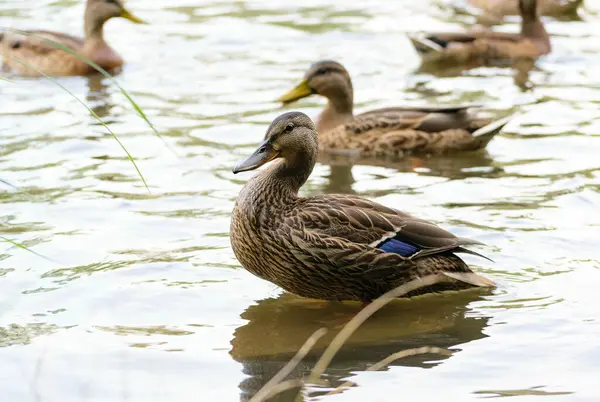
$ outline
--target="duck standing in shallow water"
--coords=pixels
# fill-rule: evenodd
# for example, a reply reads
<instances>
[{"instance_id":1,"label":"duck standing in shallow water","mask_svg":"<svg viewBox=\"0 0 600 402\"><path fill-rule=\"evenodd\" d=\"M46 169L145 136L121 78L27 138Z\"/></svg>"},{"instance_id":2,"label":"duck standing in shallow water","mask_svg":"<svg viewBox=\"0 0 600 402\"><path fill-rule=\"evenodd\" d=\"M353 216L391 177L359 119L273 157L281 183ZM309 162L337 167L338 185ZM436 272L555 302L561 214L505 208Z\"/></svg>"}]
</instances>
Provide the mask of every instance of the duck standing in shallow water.
<instances>
[{"instance_id":1,"label":"duck standing in shallow water","mask_svg":"<svg viewBox=\"0 0 600 402\"><path fill-rule=\"evenodd\" d=\"M328 104L317 119L317 127L319 134L319 146L323 152L367 156L401 157L411 155L445 154L462 151L471 151L484 148L489 142L508 122L507 118L496 121L481 118L470 113L471 105L432 106L416 107L393 107L373 110L357 115L353 114L353 87L349 74L343 65L335 61L325 60L313 64L306 73L303 81L293 89L277 99L286 104L314 94L328 98Z\"/></svg>"},{"instance_id":2,"label":"duck standing in shallow water","mask_svg":"<svg viewBox=\"0 0 600 402\"><path fill-rule=\"evenodd\" d=\"M433 63L442 67L446 64L459 64L476 61L482 64L492 64L510 61L521 58L535 58L550 53L551 49L550 38L539 18L536 0L518 0L519 11L522 19L521 32L517 34L491 31L487 29L476 30L460 33L421 33L409 35L410 40L424 63Z\"/></svg>"},{"instance_id":3,"label":"duck standing in shallow water","mask_svg":"<svg viewBox=\"0 0 600 402\"><path fill-rule=\"evenodd\" d=\"M398 286L418 278L434 277L436 284L410 292L407 296L449 290L495 286L492 281L473 272L455 253L462 252L476 254L466 248L481 243L456 236L432 223L354 195L321 195L307 198L299 197L298 192L310 175L315 165L318 151L318 140L315 126L309 117L299 112L290 112L277 117L268 129L264 140L252 155L233 169L234 173L253 170L271 161L270 165L252 177L240 192L233 211L230 232L232 246L236 256L244 268L256 275L300 296L329 300L354 300L368 302Z\"/></svg>"},{"instance_id":4,"label":"duck standing in shallow water","mask_svg":"<svg viewBox=\"0 0 600 402\"><path fill-rule=\"evenodd\" d=\"M37 76L38 72L23 65L13 58L20 60L50 76L64 76L85 75L96 72L94 68L78 58L40 39L41 38L57 42L73 50L94 62L104 69L110 71L118 70L124 63L120 55L108 45L104 39L103 28L105 23L110 19L116 17L124 18L136 23L144 23L144 21L130 13L123 5L122 0L87 0L85 8L84 21L85 37L82 38L61 33L41 30L24 31L34 36L23 35L9 32L0 33L0 51L4 56L4 69L12 70L22 75Z\"/></svg>"}]
</instances>

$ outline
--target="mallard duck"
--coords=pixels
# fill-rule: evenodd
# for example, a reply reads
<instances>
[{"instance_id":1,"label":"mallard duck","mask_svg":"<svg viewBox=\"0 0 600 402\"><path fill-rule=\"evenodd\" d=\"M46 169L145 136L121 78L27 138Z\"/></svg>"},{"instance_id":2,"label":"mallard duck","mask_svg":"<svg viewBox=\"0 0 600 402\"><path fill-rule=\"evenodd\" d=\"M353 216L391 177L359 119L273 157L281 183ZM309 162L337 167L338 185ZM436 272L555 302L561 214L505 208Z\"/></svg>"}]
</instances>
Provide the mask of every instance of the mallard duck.
<instances>
[{"instance_id":1,"label":"mallard duck","mask_svg":"<svg viewBox=\"0 0 600 402\"><path fill-rule=\"evenodd\" d=\"M522 19L521 32L517 34L497 32L487 29L481 29L463 33L423 33L408 35L411 42L424 63L463 63L475 61L479 61L484 64L490 64L509 61L521 58L536 58L551 51L550 39L543 25L538 16L536 0L518 0L520 14Z\"/></svg>"},{"instance_id":2,"label":"mallard duck","mask_svg":"<svg viewBox=\"0 0 600 402\"><path fill-rule=\"evenodd\" d=\"M518 0L468 0L468 3L472 6L476 7L493 16L502 18L503 16L520 15L519 9ZM550 16L559 16L574 13L583 2L583 0L538 0L537 8L539 15Z\"/></svg>"},{"instance_id":3,"label":"mallard duck","mask_svg":"<svg viewBox=\"0 0 600 402\"><path fill-rule=\"evenodd\" d=\"M123 64L123 58L104 41L103 30L104 24L113 17L119 17L127 19L135 23L144 23L144 21L130 13L123 5L121 0L87 0L85 8L84 19L85 37L82 38L61 33L41 30L24 31L34 36L21 35L9 32L0 33L0 51L4 56L4 67L24 75L35 76L40 73L23 65L18 60L32 66L46 74L56 76L86 75L97 71L75 56L44 42L41 38L57 42L75 51L94 62L104 69L111 71L119 69Z\"/></svg>"},{"instance_id":4,"label":"mallard duck","mask_svg":"<svg viewBox=\"0 0 600 402\"><path fill-rule=\"evenodd\" d=\"M402 284L415 279L431 276L436 279L436 284L426 288L421 288L408 295L478 287L494 287L492 281L473 272L456 253L465 252L479 255L466 248L482 243L472 240L458 237L432 223L355 195L321 195L305 198L298 196L298 191L307 180L315 165L318 152L318 137L315 125L309 117L300 112L288 112L276 118L267 130L264 140L252 155L233 169L233 174L253 170L271 161L270 165L251 178L241 191L236 201L231 220L230 234L233 251L244 268L256 275L300 296L328 300L354 300L367 302Z\"/></svg>"},{"instance_id":5,"label":"mallard duck","mask_svg":"<svg viewBox=\"0 0 600 402\"><path fill-rule=\"evenodd\" d=\"M378 109L355 115L353 111L353 88L351 78L345 67L336 61L324 60L315 63L309 68L300 84L277 100L286 104L314 94L320 95L327 98L328 104L317 118L317 127L319 134L319 144L322 151L332 153L360 154L362 156L387 156L400 157L410 154L441 154L459 151L469 151L484 148L488 143L507 123L508 118L494 122L474 116L468 110L476 105L430 106L418 107L394 107Z\"/></svg>"}]
</instances>

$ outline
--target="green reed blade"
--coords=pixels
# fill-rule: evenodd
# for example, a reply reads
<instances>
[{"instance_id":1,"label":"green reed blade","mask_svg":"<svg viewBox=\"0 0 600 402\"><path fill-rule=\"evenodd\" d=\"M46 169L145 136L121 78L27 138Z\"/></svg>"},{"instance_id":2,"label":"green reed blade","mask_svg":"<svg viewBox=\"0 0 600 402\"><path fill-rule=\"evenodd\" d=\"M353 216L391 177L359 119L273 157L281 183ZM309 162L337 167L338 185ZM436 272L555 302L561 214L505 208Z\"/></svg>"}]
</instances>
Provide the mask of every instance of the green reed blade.
<instances>
[{"instance_id":1,"label":"green reed blade","mask_svg":"<svg viewBox=\"0 0 600 402\"><path fill-rule=\"evenodd\" d=\"M69 94L74 98L87 109L90 113L114 138L124 151L131 162L135 168L145 187L150 194L151 192L148 185L137 164L132 156L119 139L116 135L104 121L84 102L80 99L68 89L56 80L41 71L33 66L32 66L20 59L13 56L8 55L4 55L16 61L24 66L33 70L37 72L58 86Z\"/></svg>"},{"instance_id":2,"label":"green reed blade","mask_svg":"<svg viewBox=\"0 0 600 402\"><path fill-rule=\"evenodd\" d=\"M19 189L18 187L0 178L0 183L2 183L6 185L15 189Z\"/></svg>"},{"instance_id":3,"label":"green reed blade","mask_svg":"<svg viewBox=\"0 0 600 402\"><path fill-rule=\"evenodd\" d=\"M58 42L30 33L30 32L11 29L9 30L23 35L35 38L43 42L68 53L76 57L90 66L113 82L142 118L149 126L157 136L173 154L178 155L160 134L153 124L150 121L139 105L135 102L125 89L117 82L113 76L93 61L90 59L78 53L74 50Z\"/></svg>"},{"instance_id":4,"label":"green reed blade","mask_svg":"<svg viewBox=\"0 0 600 402\"><path fill-rule=\"evenodd\" d=\"M0 236L0 240L7 242L17 247L27 251L40 257L52 262L58 263L58 262L35 251L17 242L7 238L3 236Z\"/></svg>"}]
</instances>

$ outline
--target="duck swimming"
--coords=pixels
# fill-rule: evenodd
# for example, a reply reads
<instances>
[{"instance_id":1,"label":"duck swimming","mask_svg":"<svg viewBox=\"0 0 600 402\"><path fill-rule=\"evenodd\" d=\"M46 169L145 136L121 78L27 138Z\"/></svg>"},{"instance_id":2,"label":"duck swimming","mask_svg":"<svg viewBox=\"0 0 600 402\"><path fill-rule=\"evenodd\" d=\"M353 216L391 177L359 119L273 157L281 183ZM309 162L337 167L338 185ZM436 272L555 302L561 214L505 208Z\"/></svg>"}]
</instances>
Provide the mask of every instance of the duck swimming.
<instances>
[{"instance_id":1,"label":"duck swimming","mask_svg":"<svg viewBox=\"0 0 600 402\"><path fill-rule=\"evenodd\" d=\"M296 295L325 300L354 300L367 302L400 285L418 278L430 277L435 279L435 284L415 290L406 296L443 291L494 286L494 282L473 272L456 253L475 253L468 248L482 243L453 235L435 224L355 195L321 195L305 198L298 195L299 190L307 180L315 165L318 152L318 138L315 125L309 117L300 112L288 112L276 118L267 130L264 140L252 155L233 169L234 173L249 171L271 162L268 166L252 177L242 189L236 201L231 220L230 234L233 251L243 267L255 275L271 282Z\"/></svg>"},{"instance_id":2,"label":"duck swimming","mask_svg":"<svg viewBox=\"0 0 600 402\"><path fill-rule=\"evenodd\" d=\"M284 105L315 94L328 98L328 103L317 119L320 150L325 153L383 157L403 157L409 155L447 154L464 151L472 151L484 148L491 140L508 122L508 118L495 121L478 116L470 111L475 105L426 106L420 107L391 107L354 114L354 96L352 83L349 73L342 64L331 60L325 60L312 64L301 83L278 99Z\"/></svg>"},{"instance_id":3,"label":"duck swimming","mask_svg":"<svg viewBox=\"0 0 600 402\"><path fill-rule=\"evenodd\" d=\"M34 30L24 31L26 35L9 32L0 33L0 51L4 56L3 69L11 70L21 75L32 76L40 75L35 69L52 76L65 76L86 75L97 72L95 69L77 57L62 50L43 40L44 39L59 43L77 52L82 56L91 60L107 71L114 71L119 69L124 62L120 55L105 42L104 35L104 24L112 18L121 17L138 24L144 21L130 13L124 6L121 0L87 0L84 15L84 26L85 34L83 38L62 33L42 30ZM36 69L29 68L25 65L30 65Z\"/></svg>"}]
</instances>

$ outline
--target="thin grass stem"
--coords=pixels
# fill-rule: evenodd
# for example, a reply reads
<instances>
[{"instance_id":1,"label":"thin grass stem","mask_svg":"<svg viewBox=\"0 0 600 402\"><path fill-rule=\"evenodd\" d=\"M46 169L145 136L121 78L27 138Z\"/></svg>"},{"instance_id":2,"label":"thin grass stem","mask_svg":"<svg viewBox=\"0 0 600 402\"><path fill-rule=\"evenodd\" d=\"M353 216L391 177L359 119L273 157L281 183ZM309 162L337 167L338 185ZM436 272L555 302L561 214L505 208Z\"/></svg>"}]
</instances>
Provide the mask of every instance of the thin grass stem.
<instances>
[{"instance_id":1,"label":"thin grass stem","mask_svg":"<svg viewBox=\"0 0 600 402\"><path fill-rule=\"evenodd\" d=\"M26 67L35 71L58 86L69 94L88 110L93 117L108 131L121 147L136 170L144 185L149 194L151 192L148 185L137 164L132 156L116 135L104 121L84 102L59 82L28 63L16 57L5 54L5 55Z\"/></svg>"}]
</instances>

